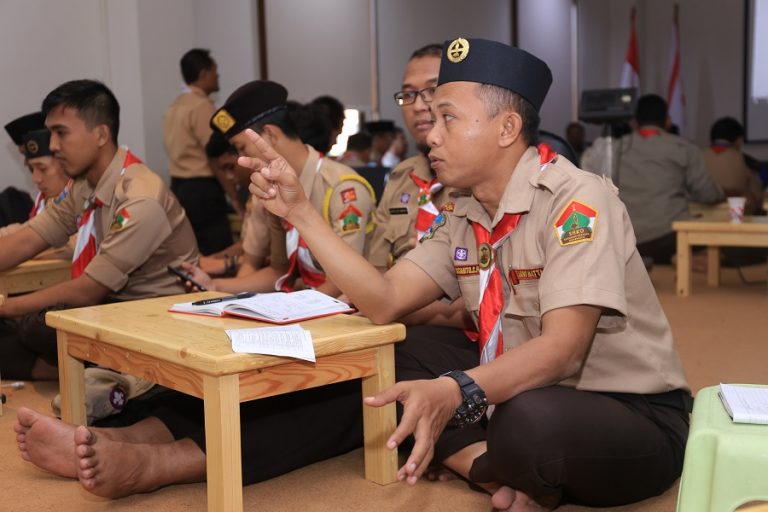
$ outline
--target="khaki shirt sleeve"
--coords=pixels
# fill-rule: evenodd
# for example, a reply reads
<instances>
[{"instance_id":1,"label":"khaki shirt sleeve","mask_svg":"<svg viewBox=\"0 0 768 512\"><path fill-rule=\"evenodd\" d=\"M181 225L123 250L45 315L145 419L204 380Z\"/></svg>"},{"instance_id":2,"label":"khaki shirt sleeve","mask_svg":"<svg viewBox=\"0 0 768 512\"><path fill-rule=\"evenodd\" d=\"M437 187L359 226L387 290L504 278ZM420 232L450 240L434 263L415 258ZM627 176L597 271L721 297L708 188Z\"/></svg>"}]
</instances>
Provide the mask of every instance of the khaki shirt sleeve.
<instances>
[{"instance_id":1,"label":"khaki shirt sleeve","mask_svg":"<svg viewBox=\"0 0 768 512\"><path fill-rule=\"evenodd\" d=\"M84 272L92 278L115 292L124 287L128 281L129 274L145 263L172 232L166 213L160 204L154 199L142 197L125 202L118 207L116 211L128 210L127 220L121 227L105 233L96 255L86 268Z\"/></svg>"},{"instance_id":2,"label":"khaki shirt sleeve","mask_svg":"<svg viewBox=\"0 0 768 512\"><path fill-rule=\"evenodd\" d=\"M456 300L461 294L452 259L452 243L450 235L452 223L460 220L447 212L443 212L435 220L431 228L432 236L428 232L413 249L399 260L409 260L418 266L441 288L450 301ZM441 226L442 219L446 220Z\"/></svg>"},{"instance_id":3,"label":"khaki shirt sleeve","mask_svg":"<svg viewBox=\"0 0 768 512\"><path fill-rule=\"evenodd\" d=\"M635 248L635 241L625 208L604 180L582 180L578 186L556 192L546 223L542 226L543 248L545 252L545 263L539 285L540 315L554 309L581 304L597 306L617 311L626 317L627 311L625 292L625 267ZM563 246L554 225L574 200L586 205L597 212L591 240L585 239Z\"/></svg>"},{"instance_id":4,"label":"khaki shirt sleeve","mask_svg":"<svg viewBox=\"0 0 768 512\"><path fill-rule=\"evenodd\" d=\"M389 262L389 256L391 253L391 248L390 243L386 240L385 235L390 219L389 208L386 191L373 214L373 219L375 227L369 248L367 258L371 264L377 267L387 268Z\"/></svg>"},{"instance_id":5,"label":"khaki shirt sleeve","mask_svg":"<svg viewBox=\"0 0 768 512\"><path fill-rule=\"evenodd\" d=\"M359 253L364 254L368 236L367 229L373 212L374 202L367 188L360 182L356 180L343 180L331 191L329 214L329 219L334 230L349 245Z\"/></svg>"},{"instance_id":6,"label":"khaki shirt sleeve","mask_svg":"<svg viewBox=\"0 0 768 512\"><path fill-rule=\"evenodd\" d=\"M71 192L64 200L58 203L51 202L45 209L33 218L28 221L27 225L41 237L47 243L53 247L61 247L67 243L70 235L76 234L78 229L77 222L78 215L82 213L82 208L77 208L75 196L77 195Z\"/></svg>"}]
</instances>

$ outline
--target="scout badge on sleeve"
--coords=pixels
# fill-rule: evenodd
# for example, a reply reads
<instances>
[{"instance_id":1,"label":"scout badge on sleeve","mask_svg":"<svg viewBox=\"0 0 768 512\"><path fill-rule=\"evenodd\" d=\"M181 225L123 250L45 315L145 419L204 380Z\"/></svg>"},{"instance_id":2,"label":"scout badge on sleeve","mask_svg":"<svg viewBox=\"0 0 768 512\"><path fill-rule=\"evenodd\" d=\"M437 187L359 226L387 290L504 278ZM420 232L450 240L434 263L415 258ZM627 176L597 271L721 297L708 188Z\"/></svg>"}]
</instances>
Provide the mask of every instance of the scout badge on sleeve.
<instances>
[{"instance_id":1,"label":"scout badge on sleeve","mask_svg":"<svg viewBox=\"0 0 768 512\"><path fill-rule=\"evenodd\" d=\"M598 212L594 209L583 203L573 199L562 212L554 225L556 235L559 242L562 246L570 245L582 242L591 242L594 237L594 233Z\"/></svg>"}]
</instances>

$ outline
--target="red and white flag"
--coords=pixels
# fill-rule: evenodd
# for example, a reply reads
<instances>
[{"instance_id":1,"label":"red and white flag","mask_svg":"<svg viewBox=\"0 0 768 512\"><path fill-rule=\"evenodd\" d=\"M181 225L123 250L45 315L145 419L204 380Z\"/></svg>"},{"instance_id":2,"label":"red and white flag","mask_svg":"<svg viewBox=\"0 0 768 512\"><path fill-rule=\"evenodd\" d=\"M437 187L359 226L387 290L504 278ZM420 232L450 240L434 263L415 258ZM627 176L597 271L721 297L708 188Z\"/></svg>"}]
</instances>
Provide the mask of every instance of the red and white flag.
<instances>
[{"instance_id":1,"label":"red and white flag","mask_svg":"<svg viewBox=\"0 0 768 512\"><path fill-rule=\"evenodd\" d=\"M630 17L630 37L621 76L620 87L626 88L633 87L639 89L640 85L639 74L639 61L636 28L636 8L632 7Z\"/></svg>"},{"instance_id":2,"label":"red and white flag","mask_svg":"<svg viewBox=\"0 0 768 512\"><path fill-rule=\"evenodd\" d=\"M680 46L678 15L678 5L675 3L673 18L673 37L669 60L669 78L667 92L668 111L671 122L677 126L682 135L685 130L685 101L681 73Z\"/></svg>"}]
</instances>

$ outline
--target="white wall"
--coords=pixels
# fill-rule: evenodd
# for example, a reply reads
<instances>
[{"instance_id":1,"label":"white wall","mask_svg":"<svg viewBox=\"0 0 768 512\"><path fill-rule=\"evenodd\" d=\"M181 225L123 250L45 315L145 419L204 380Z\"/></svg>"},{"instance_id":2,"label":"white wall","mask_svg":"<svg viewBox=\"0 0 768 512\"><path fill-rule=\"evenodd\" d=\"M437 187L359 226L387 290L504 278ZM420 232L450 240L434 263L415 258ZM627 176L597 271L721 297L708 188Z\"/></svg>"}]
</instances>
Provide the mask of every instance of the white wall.
<instances>
[{"instance_id":1,"label":"white wall","mask_svg":"<svg viewBox=\"0 0 768 512\"><path fill-rule=\"evenodd\" d=\"M328 94L336 97L349 108L370 108L370 59L369 2L365 0L266 0L265 4L268 74L269 79L280 83L287 88L291 99L307 103L318 96Z\"/></svg>"},{"instance_id":2,"label":"white wall","mask_svg":"<svg viewBox=\"0 0 768 512\"><path fill-rule=\"evenodd\" d=\"M540 111L542 129L562 135L566 126L572 119L571 74L572 67L570 18L571 14L571 0L518 0L518 45L545 61L551 69L553 76L553 83Z\"/></svg>"}]
</instances>

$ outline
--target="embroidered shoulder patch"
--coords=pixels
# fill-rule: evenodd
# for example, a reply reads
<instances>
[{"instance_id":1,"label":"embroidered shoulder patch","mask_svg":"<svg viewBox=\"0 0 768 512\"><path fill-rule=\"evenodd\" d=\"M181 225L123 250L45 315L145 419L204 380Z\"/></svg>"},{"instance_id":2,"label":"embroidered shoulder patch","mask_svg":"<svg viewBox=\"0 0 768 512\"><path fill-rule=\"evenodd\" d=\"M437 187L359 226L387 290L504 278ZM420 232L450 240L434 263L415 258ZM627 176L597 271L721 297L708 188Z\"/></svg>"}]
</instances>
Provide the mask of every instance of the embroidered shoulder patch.
<instances>
[{"instance_id":1,"label":"embroidered shoulder patch","mask_svg":"<svg viewBox=\"0 0 768 512\"><path fill-rule=\"evenodd\" d=\"M561 213L554 225L556 236L561 246L571 245L582 242L591 242L593 239L598 212L589 206L576 200L572 200Z\"/></svg>"},{"instance_id":2,"label":"embroidered shoulder patch","mask_svg":"<svg viewBox=\"0 0 768 512\"><path fill-rule=\"evenodd\" d=\"M341 214L338 218L342 233L349 233L361 230L360 220L362 216L362 213L352 205L349 205Z\"/></svg>"},{"instance_id":3,"label":"embroidered shoulder patch","mask_svg":"<svg viewBox=\"0 0 768 512\"><path fill-rule=\"evenodd\" d=\"M436 231L446 223L446 218L443 212L439 213L426 233L419 241L420 243L433 237Z\"/></svg>"},{"instance_id":4,"label":"embroidered shoulder patch","mask_svg":"<svg viewBox=\"0 0 768 512\"><path fill-rule=\"evenodd\" d=\"M110 232L115 232L120 230L124 228L130 221L131 216L126 208L124 208L118 211L110 227Z\"/></svg>"},{"instance_id":5,"label":"embroidered shoulder patch","mask_svg":"<svg viewBox=\"0 0 768 512\"><path fill-rule=\"evenodd\" d=\"M348 188L341 191L340 193L343 203L347 204L353 202L357 200L355 188Z\"/></svg>"},{"instance_id":6,"label":"embroidered shoulder patch","mask_svg":"<svg viewBox=\"0 0 768 512\"><path fill-rule=\"evenodd\" d=\"M479 265L454 265L455 273L457 277L464 276L472 276L479 275Z\"/></svg>"}]
</instances>

